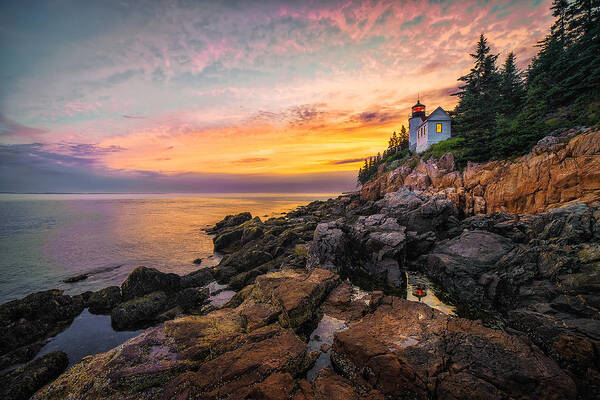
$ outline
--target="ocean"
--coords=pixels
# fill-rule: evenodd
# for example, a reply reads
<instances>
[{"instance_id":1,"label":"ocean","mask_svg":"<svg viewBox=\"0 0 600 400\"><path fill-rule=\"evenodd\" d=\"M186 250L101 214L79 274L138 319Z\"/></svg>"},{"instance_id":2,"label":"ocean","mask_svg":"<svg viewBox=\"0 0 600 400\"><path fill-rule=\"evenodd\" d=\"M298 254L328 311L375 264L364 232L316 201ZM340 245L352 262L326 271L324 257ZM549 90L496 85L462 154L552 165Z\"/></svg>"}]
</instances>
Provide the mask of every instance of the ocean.
<instances>
[{"instance_id":1,"label":"ocean","mask_svg":"<svg viewBox=\"0 0 600 400\"><path fill-rule=\"evenodd\" d=\"M324 200L336 194L78 194L0 194L0 303L23 297L32 292L55 288L63 289L69 295L122 283L134 267L142 265L183 275L200 268L217 264L220 256L213 254L212 238L202 231L227 215L246 211L265 219L314 200ZM65 278L88 273L88 279L73 283L62 283ZM192 263L196 258L203 258L201 266Z\"/></svg>"}]
</instances>

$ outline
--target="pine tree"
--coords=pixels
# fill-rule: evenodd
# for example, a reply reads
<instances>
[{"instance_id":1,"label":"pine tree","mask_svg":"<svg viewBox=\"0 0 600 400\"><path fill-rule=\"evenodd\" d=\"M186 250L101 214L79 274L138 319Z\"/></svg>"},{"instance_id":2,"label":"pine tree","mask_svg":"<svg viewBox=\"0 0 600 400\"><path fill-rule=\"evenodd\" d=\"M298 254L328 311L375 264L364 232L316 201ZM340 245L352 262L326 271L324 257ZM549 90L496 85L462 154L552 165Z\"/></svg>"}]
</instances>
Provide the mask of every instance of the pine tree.
<instances>
[{"instance_id":1,"label":"pine tree","mask_svg":"<svg viewBox=\"0 0 600 400\"><path fill-rule=\"evenodd\" d=\"M500 73L500 83L499 87L500 91L500 114L506 117L516 116L520 111L524 98L524 87L522 73L516 66L514 53L510 52L508 55Z\"/></svg>"},{"instance_id":2,"label":"pine tree","mask_svg":"<svg viewBox=\"0 0 600 400\"><path fill-rule=\"evenodd\" d=\"M564 42L567 23L569 2L568 0L553 0L553 4L551 8L552 12L552 15L557 19L551 28L551 34L555 36L562 42Z\"/></svg>"},{"instance_id":3,"label":"pine tree","mask_svg":"<svg viewBox=\"0 0 600 400\"><path fill-rule=\"evenodd\" d=\"M402 125L400 133L398 139L398 147L402 149L407 148L408 148L409 144L409 136L407 131L404 125Z\"/></svg>"},{"instance_id":4,"label":"pine tree","mask_svg":"<svg viewBox=\"0 0 600 400\"><path fill-rule=\"evenodd\" d=\"M389 140L388 144L388 148L393 148L397 147L398 143L398 138L396 133L395 130Z\"/></svg>"},{"instance_id":5,"label":"pine tree","mask_svg":"<svg viewBox=\"0 0 600 400\"><path fill-rule=\"evenodd\" d=\"M459 78L464 84L459 87L460 91L456 95L460 98L454 112L455 116L454 121L458 135L463 137L468 148L466 158L477 161L489 159L490 155L489 145L496 126L496 118L499 111L499 76L496 65L497 55L492 54L486 38L482 33L477 44L475 53L471 54L474 59L474 65L468 74Z\"/></svg>"}]
</instances>

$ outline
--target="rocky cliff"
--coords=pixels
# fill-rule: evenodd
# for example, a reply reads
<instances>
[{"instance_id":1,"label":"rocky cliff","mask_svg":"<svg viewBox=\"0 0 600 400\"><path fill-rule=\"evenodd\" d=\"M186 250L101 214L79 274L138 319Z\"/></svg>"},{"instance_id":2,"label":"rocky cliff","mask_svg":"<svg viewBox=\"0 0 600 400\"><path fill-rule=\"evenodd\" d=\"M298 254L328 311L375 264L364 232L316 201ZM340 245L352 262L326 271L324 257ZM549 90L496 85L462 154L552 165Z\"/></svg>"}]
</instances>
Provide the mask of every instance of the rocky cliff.
<instances>
[{"instance_id":1,"label":"rocky cliff","mask_svg":"<svg viewBox=\"0 0 600 400\"><path fill-rule=\"evenodd\" d=\"M496 211L504 211L516 213L533 213L540 212L563 205L578 202L589 203L600 199L600 131L589 129L582 131L573 129L556 136L549 136L539 141L531 153L514 160L496 161L480 164L469 163L463 171L456 170L453 154L449 153L437 160L420 161L415 167L403 165L392 171L380 174L376 179L364 185L361 190L362 199L375 200L381 198L387 193L395 192L403 186L407 186L424 193L446 197L454 202L456 206L468 215L488 213Z\"/></svg>"}]
</instances>

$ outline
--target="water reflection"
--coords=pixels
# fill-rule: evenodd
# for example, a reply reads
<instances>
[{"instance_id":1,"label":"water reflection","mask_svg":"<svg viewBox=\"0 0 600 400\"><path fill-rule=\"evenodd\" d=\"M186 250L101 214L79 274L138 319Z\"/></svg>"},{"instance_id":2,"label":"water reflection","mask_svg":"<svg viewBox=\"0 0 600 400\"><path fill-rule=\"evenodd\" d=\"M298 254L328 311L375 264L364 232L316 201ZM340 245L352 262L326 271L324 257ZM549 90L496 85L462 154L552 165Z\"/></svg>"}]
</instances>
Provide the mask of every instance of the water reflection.
<instances>
[{"instance_id":1,"label":"water reflection","mask_svg":"<svg viewBox=\"0 0 600 400\"><path fill-rule=\"evenodd\" d=\"M308 345L307 351L310 352L315 351L319 351L320 353L315 363L307 373L307 380L310 381L314 380L322 369L332 366L330 357L331 353L331 346L333 343L334 333L349 328L345 321L326 315L324 315L316 328L311 335Z\"/></svg>"},{"instance_id":2,"label":"water reflection","mask_svg":"<svg viewBox=\"0 0 600 400\"><path fill-rule=\"evenodd\" d=\"M329 194L246 194L242 195L144 194L116 194L22 195L0 194L0 303L25 296L31 292L58 287L70 294L121 284L135 266L144 265L165 271L186 274L199 268L192 262L197 258L203 258L202 267L218 264L218 258L213 257L212 237L205 234L203 229L222 219L225 215L248 211L264 219L317 199L330 198ZM89 272L89 278L73 284L62 283L62 279Z\"/></svg>"},{"instance_id":3,"label":"water reflection","mask_svg":"<svg viewBox=\"0 0 600 400\"><path fill-rule=\"evenodd\" d=\"M144 330L128 331L115 331L111 326L110 315L93 315L86 308L80 315L76 317L70 326L64 331L60 333L49 341L34 358L38 358L51 352L59 350L64 352L68 355L70 367L89 355L105 352L140 334Z\"/></svg>"},{"instance_id":4,"label":"water reflection","mask_svg":"<svg viewBox=\"0 0 600 400\"><path fill-rule=\"evenodd\" d=\"M210 298L209 296L209 301L211 305L216 307L220 307L225 304L232 299L236 292L232 290L228 289L228 286L219 284L215 281L206 286L209 290Z\"/></svg>"},{"instance_id":5,"label":"water reflection","mask_svg":"<svg viewBox=\"0 0 600 400\"><path fill-rule=\"evenodd\" d=\"M434 294L434 285L423 275L417 272L407 272L407 300L415 301L419 301L448 315L456 315L454 307L443 302Z\"/></svg>"}]
</instances>

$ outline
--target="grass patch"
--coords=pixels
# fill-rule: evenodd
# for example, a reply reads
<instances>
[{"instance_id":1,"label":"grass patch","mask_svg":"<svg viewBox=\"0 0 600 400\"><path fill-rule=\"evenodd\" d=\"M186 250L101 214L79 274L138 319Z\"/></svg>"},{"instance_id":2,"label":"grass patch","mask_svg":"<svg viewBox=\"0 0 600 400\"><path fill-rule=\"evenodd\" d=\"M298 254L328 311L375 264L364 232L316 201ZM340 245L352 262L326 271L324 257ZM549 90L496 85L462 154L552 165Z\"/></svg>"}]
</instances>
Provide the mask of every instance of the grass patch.
<instances>
[{"instance_id":1,"label":"grass patch","mask_svg":"<svg viewBox=\"0 0 600 400\"><path fill-rule=\"evenodd\" d=\"M439 159L447 153L453 153L455 160L457 164L461 164L462 159L465 153L465 142L464 138L460 137L455 137L432 145L425 151L421 154L421 158L426 161L431 158Z\"/></svg>"}]
</instances>

